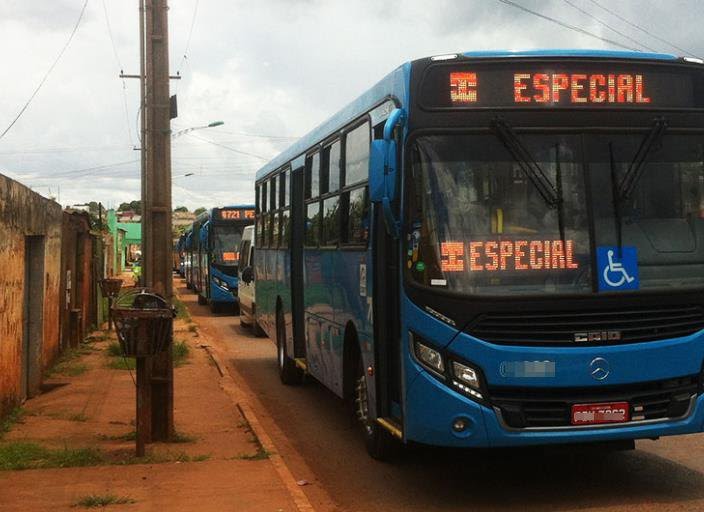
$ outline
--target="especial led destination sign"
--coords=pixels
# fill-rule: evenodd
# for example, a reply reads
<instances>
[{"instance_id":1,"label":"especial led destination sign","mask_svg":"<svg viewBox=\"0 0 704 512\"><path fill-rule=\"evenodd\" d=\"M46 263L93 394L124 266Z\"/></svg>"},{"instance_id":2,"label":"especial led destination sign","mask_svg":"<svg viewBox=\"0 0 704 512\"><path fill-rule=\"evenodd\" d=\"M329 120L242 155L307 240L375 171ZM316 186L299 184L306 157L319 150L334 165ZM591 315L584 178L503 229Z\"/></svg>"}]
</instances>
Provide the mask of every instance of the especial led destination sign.
<instances>
[{"instance_id":1,"label":"especial led destination sign","mask_svg":"<svg viewBox=\"0 0 704 512\"><path fill-rule=\"evenodd\" d=\"M492 107L541 108L559 107L578 108L703 108L704 81L701 74L690 68L635 64L609 63L557 63L553 62L521 63L512 64L489 64L441 65L431 68L423 80L421 88L421 106L428 108L488 108Z\"/></svg>"}]
</instances>

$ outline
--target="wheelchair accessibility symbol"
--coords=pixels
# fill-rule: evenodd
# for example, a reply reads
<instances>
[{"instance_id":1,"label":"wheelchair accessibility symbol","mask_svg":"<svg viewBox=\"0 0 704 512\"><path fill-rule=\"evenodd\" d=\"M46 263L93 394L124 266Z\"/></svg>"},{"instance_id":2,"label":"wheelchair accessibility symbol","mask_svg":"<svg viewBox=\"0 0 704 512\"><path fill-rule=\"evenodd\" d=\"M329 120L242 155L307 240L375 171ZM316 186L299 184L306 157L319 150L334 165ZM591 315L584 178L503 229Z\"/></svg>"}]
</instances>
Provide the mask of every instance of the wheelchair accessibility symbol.
<instances>
[{"instance_id":1,"label":"wheelchair accessibility symbol","mask_svg":"<svg viewBox=\"0 0 704 512\"><path fill-rule=\"evenodd\" d=\"M606 247L602 246L597 248L597 263L599 275L599 291L628 290L634 290L639 288L639 282L637 258L637 249L634 247Z\"/></svg>"}]
</instances>

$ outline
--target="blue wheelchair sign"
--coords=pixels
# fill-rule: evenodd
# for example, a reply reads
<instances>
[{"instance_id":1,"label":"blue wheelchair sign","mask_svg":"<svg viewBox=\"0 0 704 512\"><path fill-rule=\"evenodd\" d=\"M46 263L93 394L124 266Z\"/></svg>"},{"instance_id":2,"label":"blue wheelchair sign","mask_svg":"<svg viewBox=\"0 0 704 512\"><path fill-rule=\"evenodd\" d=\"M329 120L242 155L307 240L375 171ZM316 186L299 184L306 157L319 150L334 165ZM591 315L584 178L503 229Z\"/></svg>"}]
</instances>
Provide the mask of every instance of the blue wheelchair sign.
<instances>
[{"instance_id":1,"label":"blue wheelchair sign","mask_svg":"<svg viewBox=\"0 0 704 512\"><path fill-rule=\"evenodd\" d=\"M635 290L639 289L639 279L637 257L637 249L634 247L621 247L599 246L597 249L597 263L598 271L599 291Z\"/></svg>"}]
</instances>

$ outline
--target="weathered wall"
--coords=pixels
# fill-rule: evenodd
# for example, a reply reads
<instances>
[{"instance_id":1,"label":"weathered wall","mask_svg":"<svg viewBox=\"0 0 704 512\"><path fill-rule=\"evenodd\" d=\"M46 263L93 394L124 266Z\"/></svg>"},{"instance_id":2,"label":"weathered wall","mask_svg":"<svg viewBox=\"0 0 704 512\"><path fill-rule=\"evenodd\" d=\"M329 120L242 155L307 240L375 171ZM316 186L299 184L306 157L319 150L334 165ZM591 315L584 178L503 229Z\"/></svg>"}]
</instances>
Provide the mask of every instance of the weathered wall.
<instances>
[{"instance_id":1,"label":"weathered wall","mask_svg":"<svg viewBox=\"0 0 704 512\"><path fill-rule=\"evenodd\" d=\"M44 243L44 274L41 280L44 284L43 318L39 349L36 356L41 360L31 362L41 371L47 368L59 353L59 296L61 253L61 231L62 213L60 205L33 192L28 188L0 174L0 276L0 416L23 400L23 361L25 318L25 236L42 236ZM28 391L30 395L39 391L35 382ZM42 293L38 289L29 293Z\"/></svg>"}]
</instances>

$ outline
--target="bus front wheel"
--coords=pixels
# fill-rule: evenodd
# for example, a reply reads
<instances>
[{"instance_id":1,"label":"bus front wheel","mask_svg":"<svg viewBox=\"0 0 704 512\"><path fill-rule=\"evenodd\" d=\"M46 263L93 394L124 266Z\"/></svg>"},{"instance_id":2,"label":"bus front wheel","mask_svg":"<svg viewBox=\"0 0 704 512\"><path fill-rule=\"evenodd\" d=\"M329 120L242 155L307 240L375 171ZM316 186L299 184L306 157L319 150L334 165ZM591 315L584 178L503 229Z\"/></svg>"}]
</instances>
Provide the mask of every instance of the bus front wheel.
<instances>
[{"instance_id":1,"label":"bus front wheel","mask_svg":"<svg viewBox=\"0 0 704 512\"><path fill-rule=\"evenodd\" d=\"M276 316L276 331L277 353L277 358L279 374L281 382L286 385L292 385L301 384L303 377L303 373L296 365L294 360L288 356L286 348L285 331L285 325L282 311L279 309ZM255 326L257 325L255 321Z\"/></svg>"},{"instance_id":2,"label":"bus front wheel","mask_svg":"<svg viewBox=\"0 0 704 512\"><path fill-rule=\"evenodd\" d=\"M369 414L369 396L367 382L363 364L360 360L355 384L354 407L356 418L360 425L364 437L366 449L369 455L373 458L382 461L389 461L394 459L399 453L401 446L400 442L391 435L391 434L372 419Z\"/></svg>"}]
</instances>

